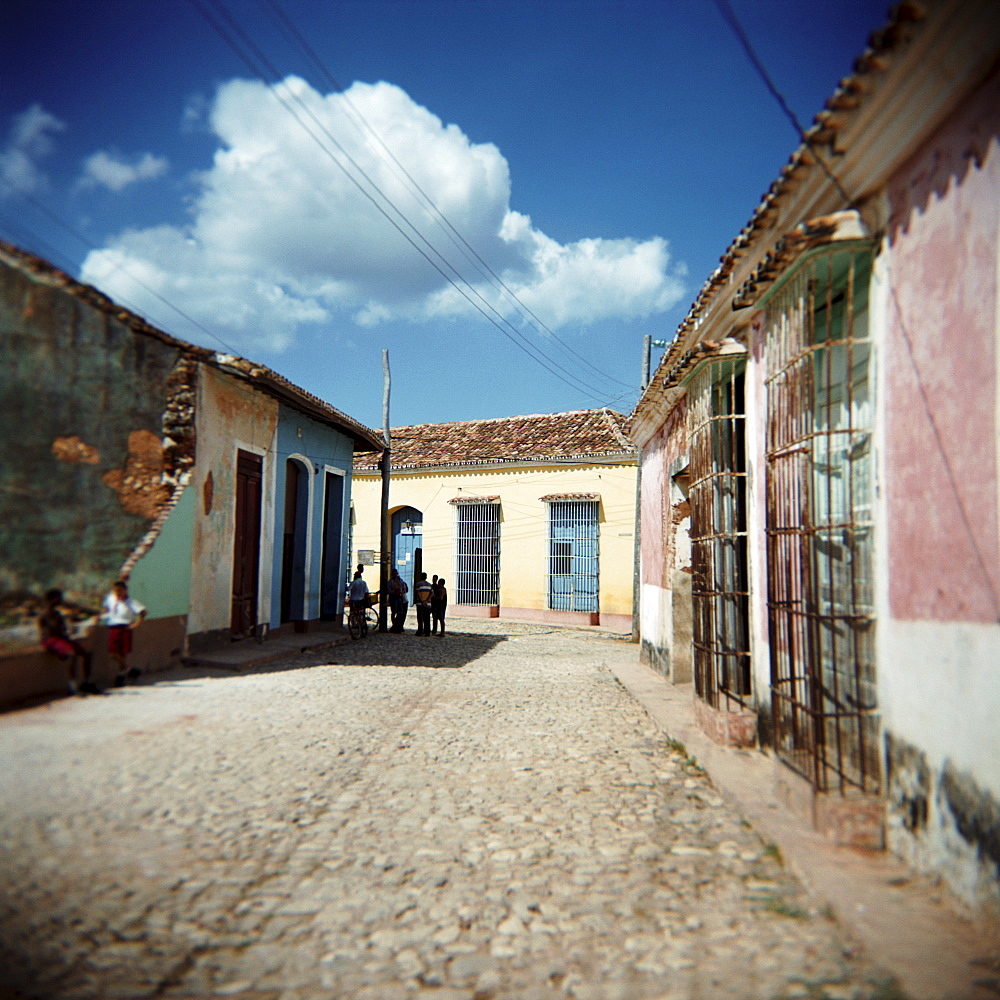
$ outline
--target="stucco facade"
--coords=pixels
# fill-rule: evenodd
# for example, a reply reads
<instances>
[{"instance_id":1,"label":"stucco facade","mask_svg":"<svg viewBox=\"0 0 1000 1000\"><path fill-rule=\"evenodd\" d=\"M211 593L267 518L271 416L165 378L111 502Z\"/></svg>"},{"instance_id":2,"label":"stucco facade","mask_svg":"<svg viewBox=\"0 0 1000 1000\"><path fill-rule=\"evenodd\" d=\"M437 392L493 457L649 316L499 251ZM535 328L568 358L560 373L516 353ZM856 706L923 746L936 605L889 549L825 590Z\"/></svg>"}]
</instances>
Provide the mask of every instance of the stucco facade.
<instances>
[{"instance_id":1,"label":"stucco facade","mask_svg":"<svg viewBox=\"0 0 1000 1000\"><path fill-rule=\"evenodd\" d=\"M919 870L941 877L958 899L982 916L1000 917L1000 768L995 721L1000 713L1000 378L1000 74L1000 26L987 3L938 3L899 9L835 94L698 297L630 420L630 432L642 451L642 646L647 662L680 681L673 621L685 612L676 576L680 550L669 532L669 511L683 513L678 488L691 508L694 701L705 729L728 742L758 743L774 757L777 788L839 842L889 847ZM817 165L823 156L836 183Z\"/></svg>"},{"instance_id":2,"label":"stucco facade","mask_svg":"<svg viewBox=\"0 0 1000 1000\"><path fill-rule=\"evenodd\" d=\"M425 572L456 580L456 504L450 502L459 497L499 497L500 524L498 616L503 617L610 625L626 630L631 628L634 551L634 508L636 492L636 469L635 465L557 466L543 464L498 470L484 469L393 474L390 486L390 516L404 506L422 512L422 565ZM551 610L548 606L547 583L548 574L547 503L540 498L549 494L599 494L599 609L596 613ZM380 549L378 516L382 481L376 476L355 474L353 493L356 516L354 549ZM455 603L453 588L450 616L482 615L483 607Z\"/></svg>"},{"instance_id":3,"label":"stucco facade","mask_svg":"<svg viewBox=\"0 0 1000 1000\"><path fill-rule=\"evenodd\" d=\"M57 586L77 613L94 656L97 683L110 681L104 631L94 617L115 578L129 579L130 591L149 611L137 632L130 663L146 673L177 664L193 643L307 624L340 616L347 570L351 464L355 447L380 448L381 437L261 365L178 341L36 257L3 243L0 247L0 325L6 368L0 399L9 445L16 426L19 446L0 449L0 509L5 527L0 536L0 594L5 614L0 640L0 704L66 689L64 665L39 648L35 619L44 590ZM288 517L289 481L295 482L294 513Z\"/></svg>"},{"instance_id":4,"label":"stucco facade","mask_svg":"<svg viewBox=\"0 0 1000 1000\"><path fill-rule=\"evenodd\" d=\"M411 585L417 570L448 580L451 615L487 615L631 629L635 555L636 454L621 428L622 416L606 409L393 428L389 504L391 563ZM381 480L372 455L358 455L354 475L355 551L379 551Z\"/></svg>"}]
</instances>

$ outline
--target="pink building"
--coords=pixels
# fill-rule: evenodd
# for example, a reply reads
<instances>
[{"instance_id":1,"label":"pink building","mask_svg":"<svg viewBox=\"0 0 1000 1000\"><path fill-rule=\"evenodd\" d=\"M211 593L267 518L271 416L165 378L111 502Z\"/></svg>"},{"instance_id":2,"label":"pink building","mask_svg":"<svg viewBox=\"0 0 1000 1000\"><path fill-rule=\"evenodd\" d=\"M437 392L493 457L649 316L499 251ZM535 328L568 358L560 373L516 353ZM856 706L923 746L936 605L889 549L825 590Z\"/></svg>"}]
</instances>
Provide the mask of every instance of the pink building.
<instances>
[{"instance_id":1,"label":"pink building","mask_svg":"<svg viewBox=\"0 0 1000 1000\"><path fill-rule=\"evenodd\" d=\"M640 639L646 661L691 690L701 724L721 743L759 746L774 756L777 785L839 842L889 847L922 871L939 874L966 905L1000 916L1000 501L997 488L1000 451L1000 294L1000 21L990 0L900 4L834 94L700 292L632 415L629 432L642 450Z\"/></svg>"}]
</instances>

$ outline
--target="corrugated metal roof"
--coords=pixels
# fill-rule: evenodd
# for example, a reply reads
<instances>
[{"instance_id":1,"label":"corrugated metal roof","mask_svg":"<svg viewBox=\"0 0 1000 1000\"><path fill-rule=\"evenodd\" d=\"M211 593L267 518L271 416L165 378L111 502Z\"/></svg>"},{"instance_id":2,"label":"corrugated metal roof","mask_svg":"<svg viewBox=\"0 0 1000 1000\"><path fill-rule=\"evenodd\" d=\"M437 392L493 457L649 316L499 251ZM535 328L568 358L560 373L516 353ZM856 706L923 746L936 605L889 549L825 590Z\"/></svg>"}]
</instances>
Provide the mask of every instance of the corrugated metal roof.
<instances>
[{"instance_id":1,"label":"corrugated metal roof","mask_svg":"<svg viewBox=\"0 0 1000 1000\"><path fill-rule=\"evenodd\" d=\"M488 465L578 459L582 461L600 457L622 456L634 460L636 451L623 429L625 417L614 410L597 409L480 420L403 426L390 429L391 465L393 470L431 468L447 466ZM377 469L377 453L360 453L355 456L355 469L361 471Z\"/></svg>"}]
</instances>

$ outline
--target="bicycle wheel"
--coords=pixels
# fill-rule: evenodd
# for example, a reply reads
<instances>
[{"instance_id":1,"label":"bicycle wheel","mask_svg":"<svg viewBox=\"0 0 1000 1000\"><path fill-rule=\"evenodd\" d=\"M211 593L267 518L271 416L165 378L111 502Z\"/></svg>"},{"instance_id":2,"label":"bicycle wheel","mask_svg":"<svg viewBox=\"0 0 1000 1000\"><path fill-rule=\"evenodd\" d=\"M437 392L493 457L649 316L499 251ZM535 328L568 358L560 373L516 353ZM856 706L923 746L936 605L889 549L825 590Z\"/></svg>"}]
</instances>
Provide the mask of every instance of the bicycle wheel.
<instances>
[{"instance_id":1,"label":"bicycle wheel","mask_svg":"<svg viewBox=\"0 0 1000 1000\"><path fill-rule=\"evenodd\" d=\"M367 626L369 628L377 631L379 626L379 618L378 613L372 606L365 609L364 615Z\"/></svg>"},{"instance_id":2,"label":"bicycle wheel","mask_svg":"<svg viewBox=\"0 0 1000 1000\"><path fill-rule=\"evenodd\" d=\"M348 629L352 639L356 640L361 638L363 630L363 617L359 611L353 610L349 613L348 622Z\"/></svg>"}]
</instances>

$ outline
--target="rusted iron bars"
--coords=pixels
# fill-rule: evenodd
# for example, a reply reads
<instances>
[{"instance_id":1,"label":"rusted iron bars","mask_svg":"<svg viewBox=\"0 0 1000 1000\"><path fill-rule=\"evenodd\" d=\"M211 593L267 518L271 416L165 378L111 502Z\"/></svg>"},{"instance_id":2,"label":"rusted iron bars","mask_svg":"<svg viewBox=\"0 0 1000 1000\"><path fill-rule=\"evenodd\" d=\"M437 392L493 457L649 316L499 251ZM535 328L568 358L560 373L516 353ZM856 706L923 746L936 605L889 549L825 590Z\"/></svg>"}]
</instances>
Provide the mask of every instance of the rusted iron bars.
<instances>
[{"instance_id":1,"label":"rusted iron bars","mask_svg":"<svg viewBox=\"0 0 1000 1000\"><path fill-rule=\"evenodd\" d=\"M717 709L749 708L752 698L749 626L749 585L747 539L747 492L745 426L745 387L744 362L729 360L711 363L695 375L689 388L690 474L694 677L697 695Z\"/></svg>"},{"instance_id":2,"label":"rusted iron bars","mask_svg":"<svg viewBox=\"0 0 1000 1000\"><path fill-rule=\"evenodd\" d=\"M768 348L767 483L768 594L771 661L771 697L776 752L821 791L877 793L882 785L878 751L872 577L871 401L867 307L870 255L866 246L826 251L808 258L766 304Z\"/></svg>"}]
</instances>

